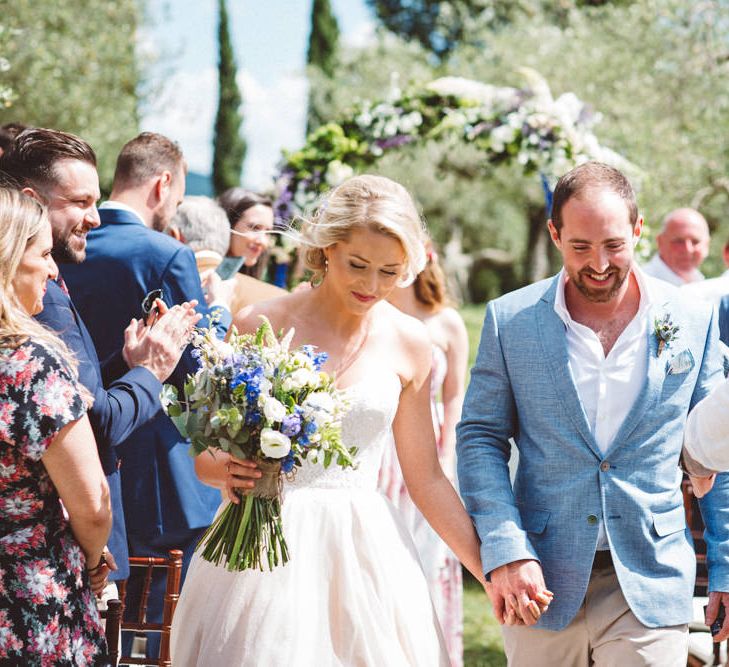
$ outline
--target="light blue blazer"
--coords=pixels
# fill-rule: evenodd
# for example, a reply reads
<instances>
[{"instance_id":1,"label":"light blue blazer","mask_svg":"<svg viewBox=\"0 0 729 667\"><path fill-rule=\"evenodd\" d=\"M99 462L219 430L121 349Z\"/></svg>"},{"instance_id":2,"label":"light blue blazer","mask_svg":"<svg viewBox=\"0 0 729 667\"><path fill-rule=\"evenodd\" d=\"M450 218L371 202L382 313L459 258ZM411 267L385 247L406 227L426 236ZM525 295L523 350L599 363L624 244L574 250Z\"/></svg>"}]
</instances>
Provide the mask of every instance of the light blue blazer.
<instances>
[{"instance_id":1,"label":"light blue blazer","mask_svg":"<svg viewBox=\"0 0 729 667\"><path fill-rule=\"evenodd\" d=\"M554 601L537 626L558 631L570 623L584 599L597 542L599 521L603 520L620 586L635 616L649 628L687 623L692 617L692 597L695 575L695 557L682 502L679 458L687 413L723 377L717 325L711 306L687 301L671 285L647 277L657 298L649 312L648 374L641 392L605 455L601 454L590 429L569 368L565 325L554 310L558 276L513 292L488 304L478 353L457 431L458 476L462 497L479 533L484 573L521 558L541 561L547 587L555 593ZM720 475L713 490L701 501L706 530L711 590L729 591L729 477ZM677 339L658 357L653 318L667 314L680 329ZM508 466L512 436L519 451L519 462L512 490Z\"/></svg>"}]
</instances>

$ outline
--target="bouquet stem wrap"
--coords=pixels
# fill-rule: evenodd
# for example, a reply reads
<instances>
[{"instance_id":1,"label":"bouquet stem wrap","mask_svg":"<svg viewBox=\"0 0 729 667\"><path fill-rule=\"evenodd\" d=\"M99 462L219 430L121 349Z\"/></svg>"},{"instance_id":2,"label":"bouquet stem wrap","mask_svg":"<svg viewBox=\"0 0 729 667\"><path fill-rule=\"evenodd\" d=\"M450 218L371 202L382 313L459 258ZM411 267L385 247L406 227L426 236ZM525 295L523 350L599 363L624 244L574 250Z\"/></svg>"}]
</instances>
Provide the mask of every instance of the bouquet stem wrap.
<instances>
[{"instance_id":1,"label":"bouquet stem wrap","mask_svg":"<svg viewBox=\"0 0 729 667\"><path fill-rule=\"evenodd\" d=\"M245 490L239 503L229 503L202 537L200 544L203 558L217 565L224 561L229 571L252 569L263 570L264 562L270 570L289 561L288 548L283 534L281 518L281 462L256 461L263 476L256 480L254 488Z\"/></svg>"}]
</instances>

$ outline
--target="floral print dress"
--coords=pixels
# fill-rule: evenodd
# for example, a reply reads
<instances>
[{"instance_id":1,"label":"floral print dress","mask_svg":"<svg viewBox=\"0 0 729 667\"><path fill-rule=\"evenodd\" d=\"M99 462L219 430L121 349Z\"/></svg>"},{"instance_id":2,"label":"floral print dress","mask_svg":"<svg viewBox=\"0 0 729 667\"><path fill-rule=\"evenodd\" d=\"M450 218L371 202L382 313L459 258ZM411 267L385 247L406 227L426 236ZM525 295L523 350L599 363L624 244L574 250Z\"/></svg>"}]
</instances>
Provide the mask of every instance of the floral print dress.
<instances>
[{"instance_id":1,"label":"floral print dress","mask_svg":"<svg viewBox=\"0 0 729 667\"><path fill-rule=\"evenodd\" d=\"M41 458L59 430L85 413L86 408L67 366L43 345L28 341L14 349L0 349L0 664L29 666L94 665L102 662L105 651L104 635L85 569L85 557L65 518L59 497L43 464Z\"/></svg>"}]
</instances>

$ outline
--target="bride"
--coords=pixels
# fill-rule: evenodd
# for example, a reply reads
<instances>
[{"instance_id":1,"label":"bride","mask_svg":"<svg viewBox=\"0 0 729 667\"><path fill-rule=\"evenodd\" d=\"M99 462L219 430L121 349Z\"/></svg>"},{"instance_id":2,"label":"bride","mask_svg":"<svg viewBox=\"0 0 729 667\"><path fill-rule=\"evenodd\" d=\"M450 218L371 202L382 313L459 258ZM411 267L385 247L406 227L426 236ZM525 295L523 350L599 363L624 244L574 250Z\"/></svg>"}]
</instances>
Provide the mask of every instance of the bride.
<instances>
[{"instance_id":1,"label":"bride","mask_svg":"<svg viewBox=\"0 0 729 667\"><path fill-rule=\"evenodd\" d=\"M412 540L392 505L377 490L377 478L384 446L392 429L404 477L412 498L426 518L478 580L484 582L476 534L457 494L439 466L430 411L431 346L424 324L396 309L385 300L397 285L407 285L425 265L424 230L412 199L403 187L384 177L357 176L338 186L302 232L307 261L317 287L244 308L235 319L239 331L252 332L260 325L260 314L269 318L275 330L295 328L293 345L312 344L329 355L324 368L348 394L349 410L342 423L344 444L358 446L358 469L346 471L303 463L294 480L284 483L283 524L291 556L289 563L272 571L229 572L194 555L174 618L171 641L175 666L206 665L288 667L337 665L388 666L432 666L449 664L440 629ZM197 456L195 469L202 480L225 490L237 501L231 490L250 488L259 472L253 463L218 456Z\"/></svg>"}]
</instances>

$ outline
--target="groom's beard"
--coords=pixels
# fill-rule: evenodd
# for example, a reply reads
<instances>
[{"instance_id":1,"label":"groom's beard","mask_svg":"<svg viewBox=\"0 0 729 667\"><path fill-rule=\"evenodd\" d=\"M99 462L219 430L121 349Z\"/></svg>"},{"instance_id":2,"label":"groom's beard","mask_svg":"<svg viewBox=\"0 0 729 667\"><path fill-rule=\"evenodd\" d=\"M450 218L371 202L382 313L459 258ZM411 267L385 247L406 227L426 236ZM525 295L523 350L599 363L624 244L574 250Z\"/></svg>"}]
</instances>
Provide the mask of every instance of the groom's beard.
<instances>
[{"instance_id":1,"label":"groom's beard","mask_svg":"<svg viewBox=\"0 0 729 667\"><path fill-rule=\"evenodd\" d=\"M630 271L630 266L623 269L611 264L606 271L600 273L588 268L580 270L573 280L575 287L590 301L598 303L603 303L612 300L618 292L624 283ZM608 276L604 282L604 286L594 287L596 281L590 280L589 275L593 275Z\"/></svg>"}]
</instances>

